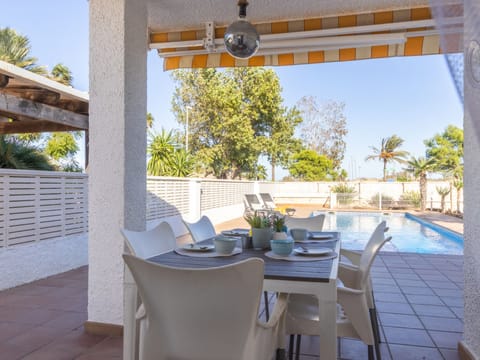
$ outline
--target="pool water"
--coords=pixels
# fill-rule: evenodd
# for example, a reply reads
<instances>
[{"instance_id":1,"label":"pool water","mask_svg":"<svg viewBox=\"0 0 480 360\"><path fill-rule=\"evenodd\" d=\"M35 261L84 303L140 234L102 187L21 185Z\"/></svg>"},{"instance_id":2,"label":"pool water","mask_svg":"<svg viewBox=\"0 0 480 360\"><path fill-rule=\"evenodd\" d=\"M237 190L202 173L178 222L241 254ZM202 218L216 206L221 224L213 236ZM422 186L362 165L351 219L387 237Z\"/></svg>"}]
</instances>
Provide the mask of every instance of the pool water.
<instances>
[{"instance_id":1,"label":"pool water","mask_svg":"<svg viewBox=\"0 0 480 360\"><path fill-rule=\"evenodd\" d=\"M375 228L381 221L385 220L389 229L388 234L392 236L392 240L384 245L382 251L395 251L434 254L452 254L463 255L463 238L462 236L421 220L409 214L397 213L349 212L337 212L333 213L318 211L313 214L325 213L326 215L324 226L324 231L340 231L342 234L342 247L357 250L363 249L371 234Z\"/></svg>"}]
</instances>

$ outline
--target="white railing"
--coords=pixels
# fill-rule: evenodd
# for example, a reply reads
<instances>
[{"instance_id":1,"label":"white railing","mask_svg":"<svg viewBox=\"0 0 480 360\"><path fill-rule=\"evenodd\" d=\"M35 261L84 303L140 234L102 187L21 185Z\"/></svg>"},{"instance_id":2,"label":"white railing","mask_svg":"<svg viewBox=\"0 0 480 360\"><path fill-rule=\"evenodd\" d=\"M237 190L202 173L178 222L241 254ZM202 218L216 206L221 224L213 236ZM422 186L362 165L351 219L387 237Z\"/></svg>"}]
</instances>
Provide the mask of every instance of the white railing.
<instances>
[{"instance_id":1,"label":"white railing","mask_svg":"<svg viewBox=\"0 0 480 360\"><path fill-rule=\"evenodd\" d=\"M355 189L354 193L345 195L332 193L331 188L338 183L328 182L263 182L155 177L147 177L147 219L151 225L161 219L169 220L178 235L185 232L181 219L194 220L203 215L208 215L216 223L242 216L243 210L243 194L270 192L278 204L317 204L319 208L337 208L390 209L417 208L416 204L402 199L402 195L409 191L418 192L418 183L348 182L349 186ZM0 169L0 248L14 245L77 234L86 233L88 229L88 176L84 174ZM437 211L440 207L440 197L436 191L436 187L445 187L450 185L445 181L428 181L427 209L433 208ZM457 193L455 189L445 198L444 209L448 211L463 212L463 192L457 202Z\"/></svg>"}]
</instances>

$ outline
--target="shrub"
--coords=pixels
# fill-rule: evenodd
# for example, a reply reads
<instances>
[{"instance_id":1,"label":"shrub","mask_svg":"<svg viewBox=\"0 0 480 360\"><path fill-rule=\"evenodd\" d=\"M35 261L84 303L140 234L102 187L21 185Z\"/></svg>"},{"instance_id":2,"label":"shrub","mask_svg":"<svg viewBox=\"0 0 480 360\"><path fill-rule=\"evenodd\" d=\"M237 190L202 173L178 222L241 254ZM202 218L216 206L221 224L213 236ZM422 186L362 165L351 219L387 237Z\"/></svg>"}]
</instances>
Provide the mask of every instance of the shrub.
<instances>
[{"instance_id":1,"label":"shrub","mask_svg":"<svg viewBox=\"0 0 480 360\"><path fill-rule=\"evenodd\" d=\"M382 203L382 207L392 207L394 200L392 196L382 193L381 195ZM374 195L373 195L370 200L370 205L374 206L374 207L378 206L379 202L379 195L378 193Z\"/></svg>"},{"instance_id":2,"label":"shrub","mask_svg":"<svg viewBox=\"0 0 480 360\"><path fill-rule=\"evenodd\" d=\"M401 195L400 199L402 202L406 202L410 205L412 205L415 207L420 207L421 201L420 192L411 190L410 191L406 191Z\"/></svg>"},{"instance_id":3,"label":"shrub","mask_svg":"<svg viewBox=\"0 0 480 360\"><path fill-rule=\"evenodd\" d=\"M350 186L346 183L340 183L336 185L331 187L331 191L337 194L337 204L342 205L347 205L352 203L356 193L355 188L356 187Z\"/></svg>"}]
</instances>

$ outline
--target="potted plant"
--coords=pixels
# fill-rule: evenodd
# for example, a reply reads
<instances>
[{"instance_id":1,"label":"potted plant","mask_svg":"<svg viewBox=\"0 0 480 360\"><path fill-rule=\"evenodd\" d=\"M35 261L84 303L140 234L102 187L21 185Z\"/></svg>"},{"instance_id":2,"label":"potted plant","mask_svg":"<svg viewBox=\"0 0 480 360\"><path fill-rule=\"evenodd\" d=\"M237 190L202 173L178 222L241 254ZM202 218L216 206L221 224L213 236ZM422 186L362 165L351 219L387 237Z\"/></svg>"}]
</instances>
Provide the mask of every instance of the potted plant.
<instances>
[{"instance_id":1,"label":"potted plant","mask_svg":"<svg viewBox=\"0 0 480 360\"><path fill-rule=\"evenodd\" d=\"M244 217L251 227L252 235L252 243L254 248L259 249L264 249L269 248L272 235L271 223L269 218L263 214L255 212L246 215Z\"/></svg>"},{"instance_id":2,"label":"potted plant","mask_svg":"<svg viewBox=\"0 0 480 360\"><path fill-rule=\"evenodd\" d=\"M273 234L273 239L276 240L283 240L287 239L287 236L285 222L285 218L284 216L279 214L275 214L272 218Z\"/></svg>"}]
</instances>

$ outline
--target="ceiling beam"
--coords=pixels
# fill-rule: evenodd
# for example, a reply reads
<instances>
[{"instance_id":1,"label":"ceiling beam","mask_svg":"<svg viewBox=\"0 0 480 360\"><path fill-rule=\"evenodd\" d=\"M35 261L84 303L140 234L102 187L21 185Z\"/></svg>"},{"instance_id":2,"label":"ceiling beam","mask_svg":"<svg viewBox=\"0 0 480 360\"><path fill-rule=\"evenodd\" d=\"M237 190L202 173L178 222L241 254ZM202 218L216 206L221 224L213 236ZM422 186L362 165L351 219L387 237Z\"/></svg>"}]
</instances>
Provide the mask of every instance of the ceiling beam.
<instances>
[{"instance_id":1,"label":"ceiling beam","mask_svg":"<svg viewBox=\"0 0 480 360\"><path fill-rule=\"evenodd\" d=\"M3 74L0 74L0 88L4 88L8 85L9 81L9 77Z\"/></svg>"},{"instance_id":2,"label":"ceiling beam","mask_svg":"<svg viewBox=\"0 0 480 360\"><path fill-rule=\"evenodd\" d=\"M40 103L4 93L0 93L0 113L4 116L15 118L21 117L28 118L32 120L40 120L47 121L65 126L66 127L78 129L88 129L88 116L86 115L76 113L49 105Z\"/></svg>"},{"instance_id":3,"label":"ceiling beam","mask_svg":"<svg viewBox=\"0 0 480 360\"><path fill-rule=\"evenodd\" d=\"M48 132L69 131L73 131L84 130L59 124L46 121L38 120L33 121L22 121L4 122L0 122L0 134L14 134L33 133Z\"/></svg>"}]
</instances>

